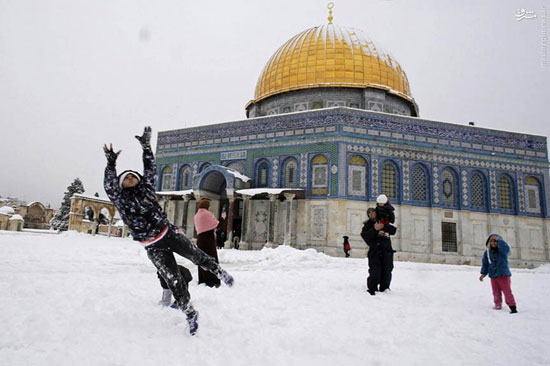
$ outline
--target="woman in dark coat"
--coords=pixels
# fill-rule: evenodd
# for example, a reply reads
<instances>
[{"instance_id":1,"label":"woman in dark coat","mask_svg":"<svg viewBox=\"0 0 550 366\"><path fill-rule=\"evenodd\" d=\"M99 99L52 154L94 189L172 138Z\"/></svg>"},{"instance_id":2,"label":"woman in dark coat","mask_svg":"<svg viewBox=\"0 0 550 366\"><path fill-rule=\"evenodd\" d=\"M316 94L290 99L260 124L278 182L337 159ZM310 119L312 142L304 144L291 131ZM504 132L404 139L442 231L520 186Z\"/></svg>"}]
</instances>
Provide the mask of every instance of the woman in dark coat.
<instances>
[{"instance_id":1,"label":"woman in dark coat","mask_svg":"<svg viewBox=\"0 0 550 366\"><path fill-rule=\"evenodd\" d=\"M213 214L208 210L210 206L210 201L206 199L202 199L198 205L198 210L194 217L195 229L197 233L197 246L207 254L214 258L216 263L219 263L216 246L216 240L214 232L219 222L215 218ZM210 287L220 287L220 280L213 274L204 270L199 266L198 268L199 284L204 283Z\"/></svg>"}]
</instances>

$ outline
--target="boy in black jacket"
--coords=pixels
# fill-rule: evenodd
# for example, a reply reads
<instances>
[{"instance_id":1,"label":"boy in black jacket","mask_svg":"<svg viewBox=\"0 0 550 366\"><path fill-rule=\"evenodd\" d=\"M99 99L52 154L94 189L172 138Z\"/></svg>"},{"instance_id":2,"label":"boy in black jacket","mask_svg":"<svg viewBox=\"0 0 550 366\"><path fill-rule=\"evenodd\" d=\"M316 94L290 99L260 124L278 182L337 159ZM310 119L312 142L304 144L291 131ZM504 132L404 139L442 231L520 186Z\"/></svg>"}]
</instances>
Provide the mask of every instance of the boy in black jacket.
<instances>
[{"instance_id":1,"label":"boy in black jacket","mask_svg":"<svg viewBox=\"0 0 550 366\"><path fill-rule=\"evenodd\" d=\"M140 242L145 247L148 256L168 286L182 311L186 314L191 335L195 334L198 328L198 313L191 304L187 284L179 270L173 252L190 260L195 264L215 274L229 286L233 285L233 278L216 263L213 258L209 256L197 247L183 234L178 232L176 227L169 222L165 213L158 203L155 192L156 174L156 166L154 156L150 146L151 128L146 126L142 136L135 136L143 147L143 154L144 172L143 176L134 171L128 170L117 176L116 171L116 160L121 151L115 153L112 146L104 145L104 150L107 160L104 179L104 188L109 198L118 210L123 221L128 227L133 239Z\"/></svg>"}]
</instances>

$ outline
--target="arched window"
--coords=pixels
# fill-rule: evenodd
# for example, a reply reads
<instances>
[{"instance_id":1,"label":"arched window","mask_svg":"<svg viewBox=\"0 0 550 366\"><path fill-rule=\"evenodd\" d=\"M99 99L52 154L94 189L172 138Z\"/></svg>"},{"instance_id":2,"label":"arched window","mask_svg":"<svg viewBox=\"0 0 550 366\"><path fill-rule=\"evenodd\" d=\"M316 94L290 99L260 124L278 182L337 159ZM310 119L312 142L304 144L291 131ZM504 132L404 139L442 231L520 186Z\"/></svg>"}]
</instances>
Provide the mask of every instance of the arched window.
<instances>
[{"instance_id":1,"label":"arched window","mask_svg":"<svg viewBox=\"0 0 550 366\"><path fill-rule=\"evenodd\" d=\"M316 155L312 160L311 164L312 186L312 194L317 195L324 195L328 194L328 159L323 155Z\"/></svg>"},{"instance_id":2,"label":"arched window","mask_svg":"<svg viewBox=\"0 0 550 366\"><path fill-rule=\"evenodd\" d=\"M488 205L487 204L487 197L486 190L485 181L481 174L476 172L471 176L470 183L470 190L471 204L472 208L476 209L487 210Z\"/></svg>"},{"instance_id":3,"label":"arched window","mask_svg":"<svg viewBox=\"0 0 550 366\"><path fill-rule=\"evenodd\" d=\"M288 159L284 164L284 182L283 186L286 187L296 187L297 185L297 163L295 159Z\"/></svg>"},{"instance_id":4,"label":"arched window","mask_svg":"<svg viewBox=\"0 0 550 366\"><path fill-rule=\"evenodd\" d=\"M162 171L162 175L161 173L162 179L162 189L160 189L164 191L172 189L171 188L172 175L172 171L171 167L167 166Z\"/></svg>"},{"instance_id":5,"label":"arched window","mask_svg":"<svg viewBox=\"0 0 550 366\"><path fill-rule=\"evenodd\" d=\"M525 179L524 190L525 188L526 210L527 212L536 213L542 213L541 204L541 190L539 182L535 177L530 176Z\"/></svg>"},{"instance_id":6,"label":"arched window","mask_svg":"<svg viewBox=\"0 0 550 366\"><path fill-rule=\"evenodd\" d=\"M441 177L441 188L442 202L444 206L451 207L458 207L458 188L457 186L458 182L454 173L451 169L447 168L442 171Z\"/></svg>"},{"instance_id":7,"label":"arched window","mask_svg":"<svg viewBox=\"0 0 550 366\"><path fill-rule=\"evenodd\" d=\"M367 162L362 156L358 155L354 155L349 159L348 164L348 191L350 195L355 196L366 196L367 169Z\"/></svg>"},{"instance_id":8,"label":"arched window","mask_svg":"<svg viewBox=\"0 0 550 366\"><path fill-rule=\"evenodd\" d=\"M181 170L180 183L180 188L183 189L190 189L192 184L191 177L191 169L187 166Z\"/></svg>"},{"instance_id":9,"label":"arched window","mask_svg":"<svg viewBox=\"0 0 550 366\"><path fill-rule=\"evenodd\" d=\"M258 165L256 172L257 172L256 177L256 186L260 188L263 187L267 187L268 185L268 165L266 161L261 161Z\"/></svg>"},{"instance_id":10,"label":"arched window","mask_svg":"<svg viewBox=\"0 0 550 366\"><path fill-rule=\"evenodd\" d=\"M511 179L507 176L503 174L500 177L498 181L497 191L498 197L498 205L499 209L508 211L513 210L514 206L513 195L513 191Z\"/></svg>"},{"instance_id":11,"label":"arched window","mask_svg":"<svg viewBox=\"0 0 550 366\"><path fill-rule=\"evenodd\" d=\"M381 193L386 195L389 198L397 199L398 188L397 187L398 180L396 168L393 163L388 161L383 164L381 174L381 179L382 187Z\"/></svg>"},{"instance_id":12,"label":"arched window","mask_svg":"<svg viewBox=\"0 0 550 366\"><path fill-rule=\"evenodd\" d=\"M412 171L412 200L422 202L429 202L428 183L428 174L426 169L420 164L416 164Z\"/></svg>"}]
</instances>

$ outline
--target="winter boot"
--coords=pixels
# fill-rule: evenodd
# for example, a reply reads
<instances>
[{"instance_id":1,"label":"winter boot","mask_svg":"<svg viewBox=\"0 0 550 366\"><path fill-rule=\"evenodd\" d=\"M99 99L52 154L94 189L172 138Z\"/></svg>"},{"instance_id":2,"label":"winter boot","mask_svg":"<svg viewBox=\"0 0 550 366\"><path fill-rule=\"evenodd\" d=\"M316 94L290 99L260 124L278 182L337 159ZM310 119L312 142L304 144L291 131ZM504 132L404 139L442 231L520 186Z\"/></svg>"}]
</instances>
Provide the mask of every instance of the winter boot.
<instances>
[{"instance_id":1,"label":"winter boot","mask_svg":"<svg viewBox=\"0 0 550 366\"><path fill-rule=\"evenodd\" d=\"M179 309L179 303L178 305L177 301L175 301L171 304L173 305L170 305L170 308L178 310L176 309Z\"/></svg>"},{"instance_id":2,"label":"winter boot","mask_svg":"<svg viewBox=\"0 0 550 366\"><path fill-rule=\"evenodd\" d=\"M224 270L220 268L218 271L217 276L219 279L223 281L226 285L230 287L233 285L234 281L233 277Z\"/></svg>"},{"instance_id":3,"label":"winter boot","mask_svg":"<svg viewBox=\"0 0 550 366\"><path fill-rule=\"evenodd\" d=\"M170 304L172 297L172 293L170 289L163 289L161 300L160 299L159 305L164 306L170 306Z\"/></svg>"},{"instance_id":4,"label":"winter boot","mask_svg":"<svg viewBox=\"0 0 550 366\"><path fill-rule=\"evenodd\" d=\"M510 313L513 314L518 312L516 307L514 304L513 306L509 306L510 310Z\"/></svg>"},{"instance_id":5,"label":"winter boot","mask_svg":"<svg viewBox=\"0 0 550 366\"><path fill-rule=\"evenodd\" d=\"M367 291L371 296L375 296L376 294L377 293L373 290L367 290Z\"/></svg>"},{"instance_id":6,"label":"winter boot","mask_svg":"<svg viewBox=\"0 0 550 366\"><path fill-rule=\"evenodd\" d=\"M185 313L187 317L187 321L189 325L189 332L193 337L196 333L198 329L198 313L193 307L191 304L188 304L187 309L186 307Z\"/></svg>"}]
</instances>

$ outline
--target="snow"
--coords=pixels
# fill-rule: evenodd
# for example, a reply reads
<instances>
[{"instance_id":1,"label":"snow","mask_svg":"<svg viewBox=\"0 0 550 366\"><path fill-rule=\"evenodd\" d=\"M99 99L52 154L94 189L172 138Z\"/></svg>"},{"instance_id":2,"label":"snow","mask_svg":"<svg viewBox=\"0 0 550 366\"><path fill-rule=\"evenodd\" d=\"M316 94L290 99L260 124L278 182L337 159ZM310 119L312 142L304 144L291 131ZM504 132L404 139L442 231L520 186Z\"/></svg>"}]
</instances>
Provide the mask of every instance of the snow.
<instances>
[{"instance_id":1,"label":"snow","mask_svg":"<svg viewBox=\"0 0 550 366\"><path fill-rule=\"evenodd\" d=\"M18 214L14 214L14 216L13 214L9 220L11 221L12 220L23 220L23 217L22 216Z\"/></svg>"},{"instance_id":2,"label":"snow","mask_svg":"<svg viewBox=\"0 0 550 366\"><path fill-rule=\"evenodd\" d=\"M177 255L178 261L192 270L194 279L190 286L193 303L200 313L198 334L194 337L189 336L183 313L158 306L161 290L153 267L141 246L131 240L66 232L56 235L0 231L0 308L0 365L168 365L175 364L216 366L249 365L548 365L550 353L547 343L550 338L550 265L534 269L513 269L512 287L518 303L519 314L492 310L490 281L478 282L479 267L396 262L391 292L370 296L365 292L366 260L361 258L332 258L311 249L300 251L287 247L254 251L220 250L219 255L222 266L235 277L235 286L213 289L197 285L196 267Z\"/></svg>"},{"instance_id":3,"label":"snow","mask_svg":"<svg viewBox=\"0 0 550 366\"><path fill-rule=\"evenodd\" d=\"M242 174L237 171L231 169L227 169L227 173L229 173L233 175L235 177L239 179L244 182L248 182L250 179L250 178Z\"/></svg>"},{"instance_id":4,"label":"snow","mask_svg":"<svg viewBox=\"0 0 550 366\"><path fill-rule=\"evenodd\" d=\"M193 190L191 189L187 189L189 190L171 191L160 191L156 192L156 195L163 196L163 195L174 196L183 196L188 195L193 193Z\"/></svg>"},{"instance_id":5,"label":"snow","mask_svg":"<svg viewBox=\"0 0 550 366\"><path fill-rule=\"evenodd\" d=\"M302 189L290 188L253 188L251 189L247 189L237 190L236 193L238 193L242 195L251 196L252 196L264 193L271 194L279 194L284 191L303 191Z\"/></svg>"},{"instance_id":6,"label":"snow","mask_svg":"<svg viewBox=\"0 0 550 366\"><path fill-rule=\"evenodd\" d=\"M15 212L13 208L9 206L2 206L4 207L0 207L0 213L8 215L13 215Z\"/></svg>"},{"instance_id":7,"label":"snow","mask_svg":"<svg viewBox=\"0 0 550 366\"><path fill-rule=\"evenodd\" d=\"M99 197L91 195L88 195L76 193L71 197L77 197L86 199L91 201L103 203L111 203L111 202L108 198L104 197Z\"/></svg>"}]
</instances>

